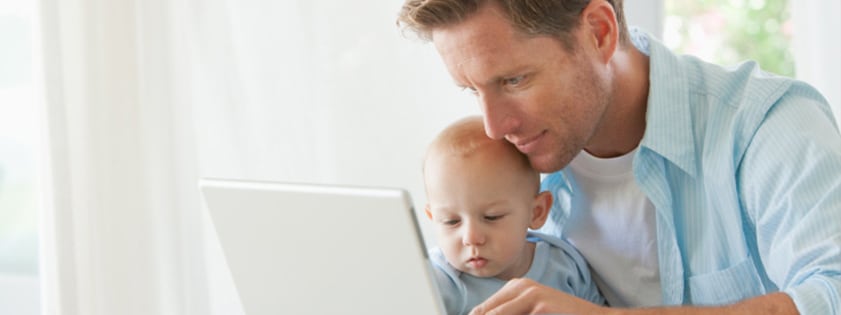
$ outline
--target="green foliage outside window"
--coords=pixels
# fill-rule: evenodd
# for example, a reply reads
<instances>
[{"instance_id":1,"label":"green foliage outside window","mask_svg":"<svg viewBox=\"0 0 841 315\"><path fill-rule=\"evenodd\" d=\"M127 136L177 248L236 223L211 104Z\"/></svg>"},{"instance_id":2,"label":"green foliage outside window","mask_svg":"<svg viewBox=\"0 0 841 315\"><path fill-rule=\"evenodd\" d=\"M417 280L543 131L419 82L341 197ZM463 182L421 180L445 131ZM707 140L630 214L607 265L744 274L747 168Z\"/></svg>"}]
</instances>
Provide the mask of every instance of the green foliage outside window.
<instances>
[{"instance_id":1,"label":"green foliage outside window","mask_svg":"<svg viewBox=\"0 0 841 315\"><path fill-rule=\"evenodd\" d=\"M696 55L706 60L723 65L733 65L749 59L757 61L765 71L793 77L795 73L793 56L790 50L792 33L788 0L665 0L664 43L679 52Z\"/></svg>"}]
</instances>

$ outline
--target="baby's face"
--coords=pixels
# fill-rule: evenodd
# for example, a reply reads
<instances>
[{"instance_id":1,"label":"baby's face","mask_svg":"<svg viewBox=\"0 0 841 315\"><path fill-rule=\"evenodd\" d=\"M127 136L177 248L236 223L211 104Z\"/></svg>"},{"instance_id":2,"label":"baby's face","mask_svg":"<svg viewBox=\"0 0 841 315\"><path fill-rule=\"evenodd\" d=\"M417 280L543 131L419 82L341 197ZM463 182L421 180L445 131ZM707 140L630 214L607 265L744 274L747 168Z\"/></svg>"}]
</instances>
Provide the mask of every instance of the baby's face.
<instances>
[{"instance_id":1,"label":"baby's face","mask_svg":"<svg viewBox=\"0 0 841 315\"><path fill-rule=\"evenodd\" d=\"M542 222L536 223L532 213L538 202L535 193L536 177L524 176L518 168L504 167L509 164L499 157L482 154L467 159L455 157L433 157L427 161L425 172L428 202L427 213L436 227L439 245L450 264L460 271L479 277L495 277L506 280L522 276L528 271L533 254L533 246L526 243L527 229L531 226L536 229Z\"/></svg>"}]
</instances>

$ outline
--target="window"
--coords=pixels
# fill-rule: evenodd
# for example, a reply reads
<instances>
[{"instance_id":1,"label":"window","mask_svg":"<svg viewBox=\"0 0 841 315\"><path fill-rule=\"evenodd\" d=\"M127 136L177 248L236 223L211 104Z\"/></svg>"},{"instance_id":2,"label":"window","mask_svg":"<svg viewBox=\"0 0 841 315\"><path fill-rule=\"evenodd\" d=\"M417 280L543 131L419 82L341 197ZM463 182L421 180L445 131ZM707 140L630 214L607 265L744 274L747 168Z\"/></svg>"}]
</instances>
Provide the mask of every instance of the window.
<instances>
[{"instance_id":1,"label":"window","mask_svg":"<svg viewBox=\"0 0 841 315\"><path fill-rule=\"evenodd\" d=\"M35 1L0 0L0 311L5 314L35 315L40 313L38 247L38 216L40 197L39 181L40 119L40 103L35 100L34 66L38 59L34 53L38 38L35 21Z\"/></svg>"},{"instance_id":2,"label":"window","mask_svg":"<svg viewBox=\"0 0 841 315\"><path fill-rule=\"evenodd\" d=\"M664 43L670 48L678 52L694 55L711 62L723 65L733 65L749 59L757 61L763 70L791 77L795 75L794 60L791 50L793 27L787 0L665 0Z\"/></svg>"}]
</instances>

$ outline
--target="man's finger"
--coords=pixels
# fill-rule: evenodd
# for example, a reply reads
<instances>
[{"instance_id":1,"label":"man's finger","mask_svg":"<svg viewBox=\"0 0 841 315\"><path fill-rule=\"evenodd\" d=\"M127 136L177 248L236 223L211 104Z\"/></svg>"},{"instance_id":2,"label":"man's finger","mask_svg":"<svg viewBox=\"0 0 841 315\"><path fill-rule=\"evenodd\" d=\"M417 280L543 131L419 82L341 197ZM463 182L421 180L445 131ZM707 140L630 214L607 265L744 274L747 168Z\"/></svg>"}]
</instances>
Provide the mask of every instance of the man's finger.
<instances>
[{"instance_id":1,"label":"man's finger","mask_svg":"<svg viewBox=\"0 0 841 315\"><path fill-rule=\"evenodd\" d=\"M475 307L469 314L474 315L512 314L525 314L530 312L531 306L528 298L529 294L526 294L531 290L533 290L536 283L529 279L512 279L505 284L500 290L483 302Z\"/></svg>"}]
</instances>

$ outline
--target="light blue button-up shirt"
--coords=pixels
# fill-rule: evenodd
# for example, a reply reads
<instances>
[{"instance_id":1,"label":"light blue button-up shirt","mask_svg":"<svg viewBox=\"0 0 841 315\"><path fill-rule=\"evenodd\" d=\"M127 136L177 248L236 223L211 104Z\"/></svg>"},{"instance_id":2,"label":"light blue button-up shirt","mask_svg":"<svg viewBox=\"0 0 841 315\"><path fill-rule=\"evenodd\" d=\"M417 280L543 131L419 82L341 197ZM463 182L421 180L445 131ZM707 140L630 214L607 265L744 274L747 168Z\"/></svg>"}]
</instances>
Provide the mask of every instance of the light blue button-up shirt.
<instances>
[{"instance_id":1,"label":"light blue button-up shirt","mask_svg":"<svg viewBox=\"0 0 841 315\"><path fill-rule=\"evenodd\" d=\"M647 106L645 133L633 163L634 178L655 206L659 264L664 305L721 305L781 290L791 296L801 314L841 314L841 137L827 102L815 89L805 83L764 73L752 61L728 69L704 62L694 57L676 55L648 35L634 31L634 44L650 57L650 87ZM576 189L575 178L565 169L548 175L542 183L543 189L552 191L556 196L549 221L541 231L563 237L564 225L572 211L588 211L573 202Z\"/></svg>"}]
</instances>

